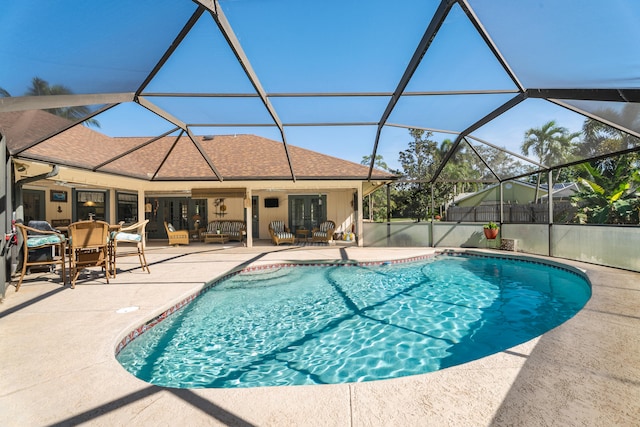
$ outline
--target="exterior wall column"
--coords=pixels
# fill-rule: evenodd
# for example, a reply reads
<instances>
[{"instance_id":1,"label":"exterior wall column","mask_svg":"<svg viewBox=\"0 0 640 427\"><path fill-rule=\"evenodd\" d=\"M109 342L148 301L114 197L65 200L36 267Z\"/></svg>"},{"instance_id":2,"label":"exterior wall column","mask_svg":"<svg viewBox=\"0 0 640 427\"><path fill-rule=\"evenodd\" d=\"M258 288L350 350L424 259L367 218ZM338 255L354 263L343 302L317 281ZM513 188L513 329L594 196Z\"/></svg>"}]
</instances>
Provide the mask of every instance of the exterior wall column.
<instances>
[{"instance_id":1,"label":"exterior wall column","mask_svg":"<svg viewBox=\"0 0 640 427\"><path fill-rule=\"evenodd\" d=\"M11 176L12 170L11 157L7 155L6 144L6 138L0 133L0 156L3 165L5 164L4 173L0 173L0 200L4 200L4 205L0 206L0 221L2 228L2 240L0 243L0 247L3 248L9 243L4 238L11 233L11 214L12 210L11 183ZM11 276L11 251L6 250L0 258L0 301L4 300L7 288L9 284Z\"/></svg>"},{"instance_id":2,"label":"exterior wall column","mask_svg":"<svg viewBox=\"0 0 640 427\"><path fill-rule=\"evenodd\" d=\"M138 199L137 204L137 211L138 213L136 222L140 222L146 220L145 203L145 191L139 188L137 194ZM145 233L143 237L143 244L146 248L147 240L147 233L145 227Z\"/></svg>"},{"instance_id":3,"label":"exterior wall column","mask_svg":"<svg viewBox=\"0 0 640 427\"><path fill-rule=\"evenodd\" d=\"M144 221L146 217L145 208L145 191L141 189L138 189L137 194L138 199L137 204L137 211L138 213L137 218L137 222Z\"/></svg>"},{"instance_id":4,"label":"exterior wall column","mask_svg":"<svg viewBox=\"0 0 640 427\"><path fill-rule=\"evenodd\" d=\"M245 194L243 202L245 211L246 237L246 247L253 247L253 233L252 229L253 225L252 198L252 192L251 188L247 188Z\"/></svg>"},{"instance_id":5,"label":"exterior wall column","mask_svg":"<svg viewBox=\"0 0 640 427\"><path fill-rule=\"evenodd\" d=\"M356 189L357 195L356 200L357 198L357 229L360 235L357 240L357 244L359 247L363 247L364 239L364 234L363 207L362 192L363 194L362 188L363 184L360 180Z\"/></svg>"}]
</instances>

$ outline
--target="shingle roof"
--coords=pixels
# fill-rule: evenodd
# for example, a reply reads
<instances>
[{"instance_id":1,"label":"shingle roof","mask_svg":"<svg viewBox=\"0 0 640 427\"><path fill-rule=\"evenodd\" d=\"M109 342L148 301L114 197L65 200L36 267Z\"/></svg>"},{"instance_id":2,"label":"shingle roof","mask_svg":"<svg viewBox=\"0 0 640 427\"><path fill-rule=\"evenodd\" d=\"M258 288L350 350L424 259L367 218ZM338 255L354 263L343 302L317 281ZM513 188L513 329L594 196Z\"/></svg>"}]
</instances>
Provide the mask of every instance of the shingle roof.
<instances>
[{"instance_id":1,"label":"shingle roof","mask_svg":"<svg viewBox=\"0 0 640 427\"><path fill-rule=\"evenodd\" d=\"M27 111L17 111L0 114L0 133L6 137L8 150L12 153L23 149L32 143L72 125L75 123L68 120L41 110L29 110Z\"/></svg>"},{"instance_id":2,"label":"shingle roof","mask_svg":"<svg viewBox=\"0 0 640 427\"><path fill-rule=\"evenodd\" d=\"M20 157L52 163L58 162L79 168L145 179L170 180L218 180L216 174L206 161L205 156L210 159L213 166L223 180L291 180L292 175L283 143L254 135L218 135L214 137L197 136L195 140L202 149L202 154L189 136L139 137L109 137L85 126L75 126L21 152L23 133L27 131L42 137L60 130L69 125L68 121L42 111L30 111L28 120L22 120L26 125L1 128L8 136L8 149ZM369 167L288 144L290 159L296 179L307 180L331 179L342 180L367 180ZM394 179L393 175L384 171L374 170L371 179L376 180ZM73 153L73 161L69 161L69 153ZM20 123L19 119L11 123Z\"/></svg>"},{"instance_id":3,"label":"shingle roof","mask_svg":"<svg viewBox=\"0 0 640 427\"><path fill-rule=\"evenodd\" d=\"M291 173L283 143L254 135L239 134L241 135L220 135L210 138L196 136L196 141L200 144L204 153L211 161L218 173L226 180L262 180L291 179ZM115 173L134 170L143 178L149 179L157 172L156 179L210 179L215 177L214 172L188 136L178 137L163 137L105 166L104 171ZM366 179L370 170L367 166L329 156L299 147L287 145L296 179ZM138 146L147 142L150 138L113 138L124 146ZM393 175L383 171L375 171L373 179L391 179ZM161 163L166 155L166 161Z\"/></svg>"}]
</instances>

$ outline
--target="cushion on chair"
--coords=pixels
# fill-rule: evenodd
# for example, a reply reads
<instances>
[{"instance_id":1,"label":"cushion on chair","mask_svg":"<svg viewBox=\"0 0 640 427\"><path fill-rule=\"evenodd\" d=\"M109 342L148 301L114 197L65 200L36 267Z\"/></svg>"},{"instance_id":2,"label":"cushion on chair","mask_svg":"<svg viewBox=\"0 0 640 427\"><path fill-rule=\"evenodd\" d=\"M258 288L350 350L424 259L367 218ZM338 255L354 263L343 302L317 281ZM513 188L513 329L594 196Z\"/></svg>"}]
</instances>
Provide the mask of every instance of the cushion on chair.
<instances>
[{"instance_id":1,"label":"cushion on chair","mask_svg":"<svg viewBox=\"0 0 640 427\"><path fill-rule=\"evenodd\" d=\"M227 221L212 221L208 223L206 233L209 234L216 234L219 229L221 234L227 234L231 236L240 236L243 228L244 230L244 222L240 221L226 220Z\"/></svg>"},{"instance_id":2,"label":"cushion on chair","mask_svg":"<svg viewBox=\"0 0 640 427\"><path fill-rule=\"evenodd\" d=\"M65 240L58 235L36 235L30 236L27 240L27 247L31 248L32 247L36 247L61 243L61 242Z\"/></svg>"},{"instance_id":3,"label":"cushion on chair","mask_svg":"<svg viewBox=\"0 0 640 427\"><path fill-rule=\"evenodd\" d=\"M272 224L272 228L275 234L277 235L284 232L284 222L282 221L274 221L270 224Z\"/></svg>"},{"instance_id":4,"label":"cushion on chair","mask_svg":"<svg viewBox=\"0 0 640 427\"><path fill-rule=\"evenodd\" d=\"M278 232L273 234L279 238L280 239L293 238L294 236L292 233L288 232Z\"/></svg>"},{"instance_id":5,"label":"cushion on chair","mask_svg":"<svg viewBox=\"0 0 640 427\"><path fill-rule=\"evenodd\" d=\"M142 236L139 234L123 232L118 232L112 237L114 240L125 241L132 241L139 242L142 240Z\"/></svg>"},{"instance_id":6,"label":"cushion on chair","mask_svg":"<svg viewBox=\"0 0 640 427\"><path fill-rule=\"evenodd\" d=\"M176 230L174 226L170 223L169 224L168 222L167 227L170 232L175 232Z\"/></svg>"},{"instance_id":7,"label":"cushion on chair","mask_svg":"<svg viewBox=\"0 0 640 427\"><path fill-rule=\"evenodd\" d=\"M318 237L327 237L327 232L325 231L315 231L313 234L313 236Z\"/></svg>"}]
</instances>

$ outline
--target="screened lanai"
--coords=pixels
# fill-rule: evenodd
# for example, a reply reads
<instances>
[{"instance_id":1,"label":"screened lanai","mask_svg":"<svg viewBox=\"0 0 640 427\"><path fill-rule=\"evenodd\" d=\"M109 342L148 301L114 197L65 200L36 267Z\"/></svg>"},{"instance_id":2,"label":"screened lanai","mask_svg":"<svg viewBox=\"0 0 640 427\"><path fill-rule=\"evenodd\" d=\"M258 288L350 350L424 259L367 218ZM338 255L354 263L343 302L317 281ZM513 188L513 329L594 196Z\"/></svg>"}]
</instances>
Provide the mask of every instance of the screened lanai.
<instances>
[{"instance_id":1,"label":"screened lanai","mask_svg":"<svg viewBox=\"0 0 640 427\"><path fill-rule=\"evenodd\" d=\"M0 131L12 161L33 161L158 181L177 179L163 172L181 167L181 150L189 149L201 167L184 169L180 180L221 182L231 177L220 172L224 159L202 146L207 138L218 135L252 134L280 142L289 164L288 180L306 179L304 168L290 160L290 146L300 147L359 163L368 155L370 172L362 177L369 180L379 155L394 169L401 169L397 154L410 146L410 128L428 132L437 143L449 142L441 163L419 179L429 183L455 179L444 165L468 154L478 159L475 168L481 181L498 183L594 159L640 150L640 66L634 54L640 41L640 4L623 0L510 1L504 0L328 1L316 4L294 1L152 1L93 3L77 0L52 4L37 1L7 2L0 17L0 61L5 64L0 71ZM534 151L522 154L523 133L551 121L577 134L571 156L540 156ZM65 131L79 125L112 137L139 137L105 147L103 141L86 139L85 150L108 153L95 160L64 148ZM619 145L587 141L583 131L586 118L629 136ZM140 152L155 153L144 162L145 174L117 167ZM186 135L191 144L159 144ZM431 232L430 245L441 241Z\"/></svg>"},{"instance_id":2,"label":"screened lanai","mask_svg":"<svg viewBox=\"0 0 640 427\"><path fill-rule=\"evenodd\" d=\"M286 165L272 193L317 181L295 154L303 149L361 164L359 179L377 185L376 162L382 159L394 172L397 185L421 182L428 192L440 184L475 183L496 192L502 210L511 182L545 180L549 188L566 167L640 151L640 2L636 0L151 0L0 0L0 223L5 236L10 235L20 183L36 184L64 168L69 187L74 187L73 175L94 175L111 185L134 179L144 190L134 191L144 211L144 191L206 187L239 187L237 170L211 142L239 135L237 153L249 150L242 142L260 137L274 142ZM182 419L193 425L636 425L639 417L638 285L640 234L639 224L553 224L554 198L548 197L546 222L526 223L500 221L500 240L512 242L523 255L514 258L573 266L589 273L594 297L575 317L538 338L476 362L409 379L354 384L231 390L173 389L144 383L123 371L114 358L115 346L125 335L233 268L324 259L348 262L374 254L376 260L403 259L461 248L500 249L483 237L483 222L451 219L400 223L389 221L363 223L364 248L343 246L314 248L268 247L270 252L252 248L194 245L148 252L152 274L119 274L108 287L99 278L73 290L40 278L2 302L2 425L154 425ZM553 156L522 148L526 132L553 122L575 136ZM410 175L398 155L411 149L417 131L443 149L435 166ZM5 238L0 245L0 283L9 287L11 262ZM459 252L509 258L509 252L466 250ZM424 357L397 346L398 354L413 360ZM346 193L344 203L349 211L359 202ZM264 183L265 176L256 172L246 179ZM251 331L252 323L239 322L239 331ZM384 313L384 330L396 314ZM263 153L248 152L245 165ZM490 325L481 317L476 323L485 330ZM460 330L453 330L452 343L459 342ZM58 187L65 199L73 188ZM461 162L471 174L458 175ZM490 299L484 293L474 306ZM423 310L411 316L433 316ZM588 134L593 123L600 131Z\"/></svg>"}]
</instances>

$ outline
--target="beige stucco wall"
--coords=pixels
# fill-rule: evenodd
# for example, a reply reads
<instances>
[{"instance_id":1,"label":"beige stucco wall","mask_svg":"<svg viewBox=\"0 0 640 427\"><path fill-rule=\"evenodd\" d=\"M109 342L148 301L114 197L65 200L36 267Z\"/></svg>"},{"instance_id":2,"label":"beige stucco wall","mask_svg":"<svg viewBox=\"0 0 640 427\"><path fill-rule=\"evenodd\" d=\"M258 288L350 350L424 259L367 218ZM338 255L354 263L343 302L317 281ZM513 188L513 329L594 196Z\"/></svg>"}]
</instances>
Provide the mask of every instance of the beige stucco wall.
<instances>
[{"instance_id":1,"label":"beige stucco wall","mask_svg":"<svg viewBox=\"0 0 640 427\"><path fill-rule=\"evenodd\" d=\"M260 221L259 224L260 229L259 233L260 239L266 239L270 238L268 230L268 226L271 221L280 220L287 221L289 209L288 201L290 195L327 195L327 220L333 220L336 224L336 232L350 230L351 225L356 221L354 210L351 204L353 198L352 196L355 189L311 189L305 190L304 184L295 189L276 191L262 191L258 190L251 193L254 196L258 196L260 201L259 214ZM265 208L263 202L265 198L279 198L279 206L276 208Z\"/></svg>"},{"instance_id":2,"label":"beige stucco wall","mask_svg":"<svg viewBox=\"0 0 640 427\"><path fill-rule=\"evenodd\" d=\"M45 190L46 209L46 216L48 220L55 219L59 220L72 218L72 192L70 188L61 186L57 186ZM67 191L67 202L50 202L51 198L51 191ZM58 210L59 207L60 213Z\"/></svg>"},{"instance_id":3,"label":"beige stucco wall","mask_svg":"<svg viewBox=\"0 0 640 427\"><path fill-rule=\"evenodd\" d=\"M72 186L82 190L105 189L138 193L138 212L144 212L145 195L150 194L169 197L190 197L192 188L206 189L219 188L245 188L247 201L251 201L251 196L258 196L260 200L259 239L269 239L268 226L269 222L275 220L288 220L288 195L316 195L321 194L327 196L327 218L336 222L336 232L351 230L351 225L355 224L355 230L362 230L361 216L356 218L352 204L354 191L362 191L363 181L320 180L316 181L243 181L219 182L215 181L151 182L87 171L61 167L59 173L54 177L25 185L24 188L42 190L46 192L46 220L72 218ZM248 235L251 235L251 203L236 197L226 197L225 202L227 209L224 219L244 219L246 210ZM49 202L49 193L52 189L68 191L68 201L64 203ZM28 170L29 177L51 171L51 166L33 163ZM115 191L110 191L109 218L115 218L117 206L115 199ZM279 200L279 208L264 208L263 199L277 196ZM208 198L208 216L210 221L216 218L215 198ZM69 186L58 186L55 182L67 182ZM62 212L57 212L57 206L61 204Z\"/></svg>"},{"instance_id":4,"label":"beige stucco wall","mask_svg":"<svg viewBox=\"0 0 640 427\"><path fill-rule=\"evenodd\" d=\"M240 198L224 198L224 204L226 207L225 215L217 215L221 212L220 206L216 206L216 198L207 198L207 213L209 222L217 219L228 220L244 220L244 200ZM206 224L202 225L206 227Z\"/></svg>"}]
</instances>

